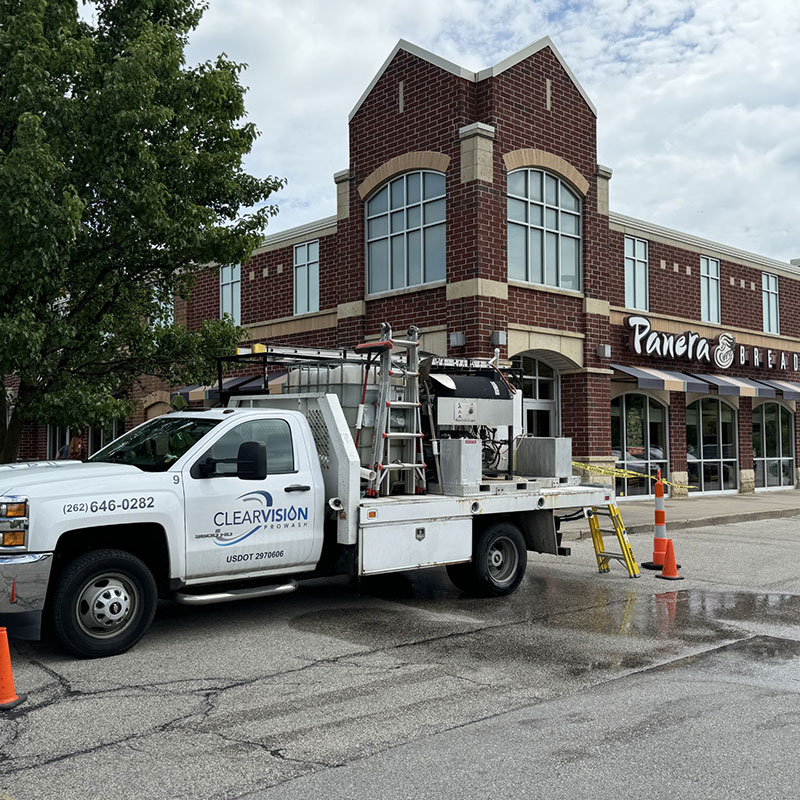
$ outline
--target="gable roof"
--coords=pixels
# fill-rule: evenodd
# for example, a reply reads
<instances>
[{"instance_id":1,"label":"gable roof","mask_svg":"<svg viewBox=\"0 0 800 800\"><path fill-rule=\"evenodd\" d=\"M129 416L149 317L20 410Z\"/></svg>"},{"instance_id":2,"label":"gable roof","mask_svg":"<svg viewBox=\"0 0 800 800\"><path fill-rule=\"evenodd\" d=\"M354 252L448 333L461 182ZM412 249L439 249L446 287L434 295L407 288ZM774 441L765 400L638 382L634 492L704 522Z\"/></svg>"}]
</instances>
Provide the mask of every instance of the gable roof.
<instances>
[{"instance_id":1,"label":"gable roof","mask_svg":"<svg viewBox=\"0 0 800 800\"><path fill-rule=\"evenodd\" d=\"M443 70L474 83L499 75L544 48L549 48L553 53L595 116L597 116L596 108L586 92L580 84L574 74L549 37L545 36L493 66L477 72L472 71L460 66L403 39L399 40L349 114L348 120L351 121L399 51L403 50L438 67Z\"/></svg>"}]
</instances>

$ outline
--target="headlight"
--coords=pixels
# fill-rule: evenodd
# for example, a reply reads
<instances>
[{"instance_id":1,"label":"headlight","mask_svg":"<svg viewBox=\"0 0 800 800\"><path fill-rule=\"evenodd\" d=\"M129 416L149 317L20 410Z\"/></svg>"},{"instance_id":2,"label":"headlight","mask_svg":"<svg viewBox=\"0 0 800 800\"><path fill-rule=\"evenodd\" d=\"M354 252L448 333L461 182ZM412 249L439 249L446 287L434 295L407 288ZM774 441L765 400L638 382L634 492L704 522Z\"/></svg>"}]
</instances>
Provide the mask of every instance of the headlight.
<instances>
[{"instance_id":1,"label":"headlight","mask_svg":"<svg viewBox=\"0 0 800 800\"><path fill-rule=\"evenodd\" d=\"M0 497L0 547L24 547L26 543L26 537L28 526L28 501L26 497Z\"/></svg>"}]
</instances>

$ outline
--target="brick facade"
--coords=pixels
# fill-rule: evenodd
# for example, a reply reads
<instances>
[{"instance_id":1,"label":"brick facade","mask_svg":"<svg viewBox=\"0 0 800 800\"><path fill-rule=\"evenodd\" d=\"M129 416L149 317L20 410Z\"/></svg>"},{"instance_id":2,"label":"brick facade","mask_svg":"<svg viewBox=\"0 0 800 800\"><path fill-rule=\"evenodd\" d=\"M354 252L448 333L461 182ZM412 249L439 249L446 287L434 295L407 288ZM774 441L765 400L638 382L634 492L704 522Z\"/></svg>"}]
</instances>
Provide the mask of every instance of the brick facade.
<instances>
[{"instance_id":1,"label":"brick facade","mask_svg":"<svg viewBox=\"0 0 800 800\"><path fill-rule=\"evenodd\" d=\"M336 175L337 215L268 237L241 269L241 323L250 330L250 340L324 347L351 346L375 334L384 320L398 330L418 324L440 355L491 356L493 331L507 334L509 346L501 348L504 358L527 352L560 371L560 434L572 438L575 456L597 461L613 460L609 406L619 392L648 393L667 406L670 471L687 473L686 409L689 399L679 391L648 392L611 367L617 364L693 373L717 373L754 379L800 380L790 361L800 350L800 268L609 212L608 193L610 171L596 162L596 110L548 38L488 70L474 74L402 41L350 115L348 169ZM446 280L371 296L367 292L365 205L373 193L398 174L423 164L438 164L446 183ZM538 168L566 182L581 198L581 271L580 292L508 280L507 174L520 167ZM632 352L626 316L647 315L654 330L676 333L691 329L710 340L729 330L739 345L789 352L789 370L735 363L727 370L684 359L662 359ZM294 316L294 245L319 240L319 311ZM648 311L625 309L625 236L648 241ZM196 282L188 304L176 307L176 317L194 330L207 318L219 315L219 275L211 269ZM720 260L721 326L701 322L700 255ZM781 337L763 334L761 273L778 274ZM753 470L750 397L739 397L738 424L739 469ZM466 345L450 348L448 334L463 333ZM775 398L794 412L794 401Z\"/></svg>"}]
</instances>

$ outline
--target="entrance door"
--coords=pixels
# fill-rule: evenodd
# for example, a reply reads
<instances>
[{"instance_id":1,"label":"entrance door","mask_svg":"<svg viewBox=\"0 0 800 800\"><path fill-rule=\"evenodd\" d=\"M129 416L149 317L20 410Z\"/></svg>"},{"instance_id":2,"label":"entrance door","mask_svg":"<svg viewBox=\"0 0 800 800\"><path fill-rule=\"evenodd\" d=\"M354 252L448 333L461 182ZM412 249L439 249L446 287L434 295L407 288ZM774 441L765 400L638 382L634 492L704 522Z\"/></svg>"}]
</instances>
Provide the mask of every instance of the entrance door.
<instances>
[{"instance_id":1,"label":"entrance door","mask_svg":"<svg viewBox=\"0 0 800 800\"><path fill-rule=\"evenodd\" d=\"M552 404L543 404L538 401L523 400L524 432L529 435L540 437L554 437L558 435L556 410Z\"/></svg>"},{"instance_id":2,"label":"entrance door","mask_svg":"<svg viewBox=\"0 0 800 800\"><path fill-rule=\"evenodd\" d=\"M513 358L514 367L518 370L515 382L522 392L522 399L524 433L534 436L547 437L560 436L559 400L559 386L558 373L550 366L541 360L525 355L520 355Z\"/></svg>"},{"instance_id":3,"label":"entrance door","mask_svg":"<svg viewBox=\"0 0 800 800\"><path fill-rule=\"evenodd\" d=\"M205 453L183 470L186 530L186 573L188 579L218 577L222 579L234 574L304 569L315 565L321 553L324 492L314 472L295 418L275 418L244 421L225 431ZM196 465L206 459L236 459L241 443L249 441L265 443L267 448L267 477L263 480L242 479L237 476L237 464L219 462L212 477L202 477Z\"/></svg>"}]
</instances>

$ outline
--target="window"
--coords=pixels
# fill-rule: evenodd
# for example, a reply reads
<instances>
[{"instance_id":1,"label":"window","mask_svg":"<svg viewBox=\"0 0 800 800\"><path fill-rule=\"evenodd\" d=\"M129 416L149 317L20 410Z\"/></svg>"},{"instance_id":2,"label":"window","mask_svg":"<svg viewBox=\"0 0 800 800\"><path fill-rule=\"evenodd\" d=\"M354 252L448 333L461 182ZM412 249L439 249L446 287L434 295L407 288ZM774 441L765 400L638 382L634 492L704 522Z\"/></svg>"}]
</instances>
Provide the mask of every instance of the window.
<instances>
[{"instance_id":1,"label":"window","mask_svg":"<svg viewBox=\"0 0 800 800\"><path fill-rule=\"evenodd\" d=\"M240 284L241 266L237 264L224 266L220 270L220 318L226 315L230 316L235 324L239 326L241 319L240 308L241 304L240 299Z\"/></svg>"},{"instance_id":2,"label":"window","mask_svg":"<svg viewBox=\"0 0 800 800\"><path fill-rule=\"evenodd\" d=\"M701 289L701 320L705 322L720 323L720 265L718 260L701 256L700 261Z\"/></svg>"},{"instance_id":3,"label":"window","mask_svg":"<svg viewBox=\"0 0 800 800\"><path fill-rule=\"evenodd\" d=\"M89 455L93 454L106 446L124 433L124 421L120 420L116 420L103 426L92 426L89 430Z\"/></svg>"},{"instance_id":4,"label":"window","mask_svg":"<svg viewBox=\"0 0 800 800\"><path fill-rule=\"evenodd\" d=\"M294 246L294 315L319 311L319 240Z\"/></svg>"},{"instance_id":5,"label":"window","mask_svg":"<svg viewBox=\"0 0 800 800\"><path fill-rule=\"evenodd\" d=\"M776 403L765 403L753 409L752 423L753 431L753 447L755 478L756 488L788 486L794 486L794 418L790 411Z\"/></svg>"},{"instance_id":6,"label":"window","mask_svg":"<svg viewBox=\"0 0 800 800\"><path fill-rule=\"evenodd\" d=\"M762 273L762 295L763 317L763 331L769 333L779 333L778 292L778 276L766 273Z\"/></svg>"},{"instance_id":7,"label":"window","mask_svg":"<svg viewBox=\"0 0 800 800\"><path fill-rule=\"evenodd\" d=\"M538 170L525 169L508 173L507 193L508 279L575 290L581 289L581 202L579 196L560 179Z\"/></svg>"},{"instance_id":8,"label":"window","mask_svg":"<svg viewBox=\"0 0 800 800\"><path fill-rule=\"evenodd\" d=\"M288 423L281 419L268 419L242 423L223 435L201 459L209 456L218 459L237 458L240 445L248 441L254 441L266 444L267 450L267 471L269 475L294 472L294 461L291 432ZM231 476L236 474L238 466L234 463L217 464L215 470L217 476Z\"/></svg>"},{"instance_id":9,"label":"window","mask_svg":"<svg viewBox=\"0 0 800 800\"><path fill-rule=\"evenodd\" d=\"M418 171L400 176L382 187L367 203L367 243L368 293L375 293L414 286L445 279L446 212L445 203L445 178L440 172Z\"/></svg>"},{"instance_id":10,"label":"window","mask_svg":"<svg viewBox=\"0 0 800 800\"><path fill-rule=\"evenodd\" d=\"M626 394L611 400L611 431L612 453L615 457L617 469L640 473L642 477L629 476L615 479L615 492L621 496L650 495L654 493L654 483L646 475L656 475L658 469L665 480L668 476L667 437L667 410L665 406L650 397L640 394Z\"/></svg>"},{"instance_id":11,"label":"window","mask_svg":"<svg viewBox=\"0 0 800 800\"><path fill-rule=\"evenodd\" d=\"M190 418L175 416L163 416L151 420L131 430L89 458L90 462L129 464L148 472L165 472L200 440L219 424L219 420Z\"/></svg>"},{"instance_id":12,"label":"window","mask_svg":"<svg viewBox=\"0 0 800 800\"><path fill-rule=\"evenodd\" d=\"M625 304L627 308L642 310L648 310L649 306L648 274L648 241L630 237L625 237Z\"/></svg>"},{"instance_id":13,"label":"window","mask_svg":"<svg viewBox=\"0 0 800 800\"><path fill-rule=\"evenodd\" d=\"M686 411L687 457L688 481L691 487L689 491L717 491L738 489L738 462L736 432L736 410L717 398L704 398L688 405Z\"/></svg>"},{"instance_id":14,"label":"window","mask_svg":"<svg viewBox=\"0 0 800 800\"><path fill-rule=\"evenodd\" d=\"M52 460L57 459L61 450L69 443L71 436L71 432L69 427L57 426L49 423L47 431L47 459Z\"/></svg>"},{"instance_id":15,"label":"window","mask_svg":"<svg viewBox=\"0 0 800 800\"><path fill-rule=\"evenodd\" d=\"M522 390L522 399L524 431L528 435L548 437L559 435L559 375L549 364L527 355L517 355L512 360L513 371L511 379L515 386Z\"/></svg>"}]
</instances>

